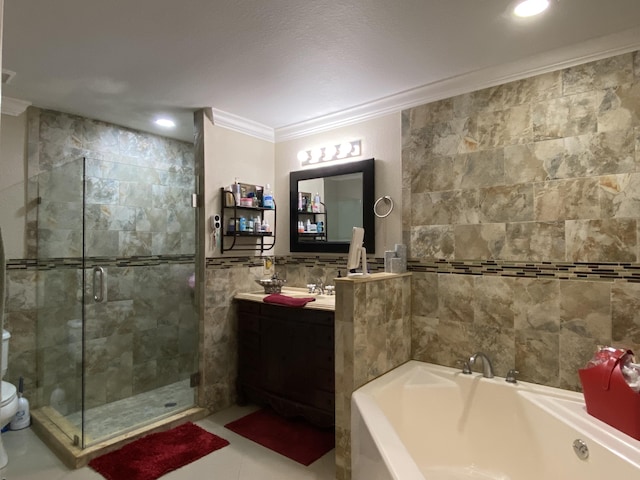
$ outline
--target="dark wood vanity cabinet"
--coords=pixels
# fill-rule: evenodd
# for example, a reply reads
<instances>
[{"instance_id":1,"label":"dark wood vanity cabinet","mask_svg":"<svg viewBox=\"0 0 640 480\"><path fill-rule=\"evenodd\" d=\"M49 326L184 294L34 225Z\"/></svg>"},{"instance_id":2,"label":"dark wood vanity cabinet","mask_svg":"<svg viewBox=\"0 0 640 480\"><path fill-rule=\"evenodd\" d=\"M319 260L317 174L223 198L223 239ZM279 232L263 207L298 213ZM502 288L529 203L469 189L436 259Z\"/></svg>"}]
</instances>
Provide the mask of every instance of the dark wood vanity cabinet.
<instances>
[{"instance_id":1,"label":"dark wood vanity cabinet","mask_svg":"<svg viewBox=\"0 0 640 480\"><path fill-rule=\"evenodd\" d=\"M334 312L305 308L293 308L243 300L237 300L238 332L238 377L237 381L238 403L244 403L249 400L261 404L267 404L286 417L301 416L322 427L333 426L335 421L334 326Z\"/></svg>"}]
</instances>

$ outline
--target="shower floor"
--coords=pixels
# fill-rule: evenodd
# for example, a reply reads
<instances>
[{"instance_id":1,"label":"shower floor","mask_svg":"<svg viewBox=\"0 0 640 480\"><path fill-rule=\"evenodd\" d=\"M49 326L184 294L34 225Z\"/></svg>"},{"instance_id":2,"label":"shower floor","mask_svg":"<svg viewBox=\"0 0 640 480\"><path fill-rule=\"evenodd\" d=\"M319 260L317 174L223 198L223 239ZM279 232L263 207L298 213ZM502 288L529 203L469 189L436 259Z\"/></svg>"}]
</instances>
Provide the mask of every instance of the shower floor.
<instances>
[{"instance_id":1,"label":"shower floor","mask_svg":"<svg viewBox=\"0 0 640 480\"><path fill-rule=\"evenodd\" d=\"M125 433L133 429L162 419L194 406L195 390L191 387L188 379L97 407L89 409L85 412L84 445L88 446ZM58 425L63 430L70 428L77 432L81 432L82 418L81 412L78 411L63 417L67 426Z\"/></svg>"}]
</instances>

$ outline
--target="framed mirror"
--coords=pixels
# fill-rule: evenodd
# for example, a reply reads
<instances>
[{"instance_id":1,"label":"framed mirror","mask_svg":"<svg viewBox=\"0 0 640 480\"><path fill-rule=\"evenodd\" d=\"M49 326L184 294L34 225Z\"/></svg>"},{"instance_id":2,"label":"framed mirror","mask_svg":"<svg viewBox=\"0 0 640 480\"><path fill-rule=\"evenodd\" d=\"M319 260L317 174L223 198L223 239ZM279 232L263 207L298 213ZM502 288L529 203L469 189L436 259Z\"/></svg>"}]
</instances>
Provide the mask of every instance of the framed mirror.
<instances>
[{"instance_id":1,"label":"framed mirror","mask_svg":"<svg viewBox=\"0 0 640 480\"><path fill-rule=\"evenodd\" d=\"M374 210L374 158L366 160L299 171L290 172L290 251L295 252L343 253L348 252L353 226L365 228L364 246L369 253L375 253Z\"/></svg>"}]
</instances>

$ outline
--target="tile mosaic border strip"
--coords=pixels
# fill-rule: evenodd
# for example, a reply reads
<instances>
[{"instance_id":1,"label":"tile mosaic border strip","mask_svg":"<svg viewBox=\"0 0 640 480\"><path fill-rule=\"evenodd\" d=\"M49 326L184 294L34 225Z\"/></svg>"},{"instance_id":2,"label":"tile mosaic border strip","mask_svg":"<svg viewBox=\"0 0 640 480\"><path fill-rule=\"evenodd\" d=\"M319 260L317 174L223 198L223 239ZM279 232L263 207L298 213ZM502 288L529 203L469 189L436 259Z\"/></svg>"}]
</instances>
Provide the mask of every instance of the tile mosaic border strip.
<instances>
[{"instance_id":1,"label":"tile mosaic border strip","mask_svg":"<svg viewBox=\"0 0 640 480\"><path fill-rule=\"evenodd\" d=\"M541 262L486 260L447 260L425 261L410 259L407 265L408 271L444 274L487 275L528 278L553 278L561 280L618 281L640 282L640 263L574 262ZM157 256L125 257L92 257L86 261L86 267L101 266L124 267L133 266L152 266L164 264L181 264L196 263L195 255L159 255ZM53 259L12 259L7 261L7 270L49 270L61 268L82 268L82 258L55 258ZM345 268L345 256L294 256L288 255L275 257L277 266L301 265L309 267ZM224 269L240 267L258 267L262 265L262 257L207 257L205 263L207 269ZM384 272L384 258L370 258L367 263L371 272Z\"/></svg>"},{"instance_id":2,"label":"tile mosaic border strip","mask_svg":"<svg viewBox=\"0 0 640 480\"><path fill-rule=\"evenodd\" d=\"M408 260L408 271L447 274L486 275L528 278L552 278L562 280L610 281L619 280L633 282L640 282L640 264L625 263L571 262L524 262L494 260L488 261L455 261L441 260L426 262L415 260Z\"/></svg>"},{"instance_id":3,"label":"tile mosaic border strip","mask_svg":"<svg viewBox=\"0 0 640 480\"><path fill-rule=\"evenodd\" d=\"M137 256L127 257L91 257L86 259L85 267L90 268L95 266L110 267L153 266L165 264L189 264L195 262L195 255L191 254L187 254L181 255L172 255ZM29 259L14 259L7 261L7 270L35 270L72 269L82 268L82 258L78 257L71 258Z\"/></svg>"},{"instance_id":4,"label":"tile mosaic border strip","mask_svg":"<svg viewBox=\"0 0 640 480\"><path fill-rule=\"evenodd\" d=\"M207 257L205 261L205 268L220 269L225 269L237 267L255 267L262 266L262 257L256 257L244 256L242 257Z\"/></svg>"}]
</instances>

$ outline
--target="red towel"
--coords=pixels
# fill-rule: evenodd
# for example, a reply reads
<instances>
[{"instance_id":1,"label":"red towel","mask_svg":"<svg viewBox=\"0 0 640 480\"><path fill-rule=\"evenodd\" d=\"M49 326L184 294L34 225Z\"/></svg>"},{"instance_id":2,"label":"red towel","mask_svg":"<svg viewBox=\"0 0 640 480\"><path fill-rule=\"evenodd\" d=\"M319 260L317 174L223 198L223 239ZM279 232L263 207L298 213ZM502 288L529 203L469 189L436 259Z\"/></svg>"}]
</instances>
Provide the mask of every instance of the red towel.
<instances>
[{"instance_id":1,"label":"red towel","mask_svg":"<svg viewBox=\"0 0 640 480\"><path fill-rule=\"evenodd\" d=\"M316 299L313 297L296 298L277 293L265 296L263 300L265 303L269 303L283 305L293 307L304 307L308 303Z\"/></svg>"}]
</instances>

